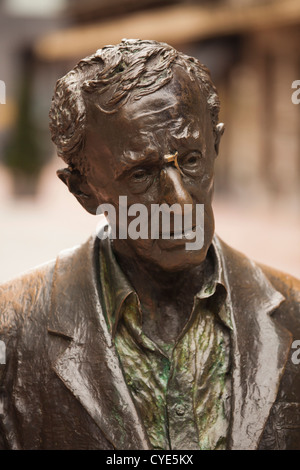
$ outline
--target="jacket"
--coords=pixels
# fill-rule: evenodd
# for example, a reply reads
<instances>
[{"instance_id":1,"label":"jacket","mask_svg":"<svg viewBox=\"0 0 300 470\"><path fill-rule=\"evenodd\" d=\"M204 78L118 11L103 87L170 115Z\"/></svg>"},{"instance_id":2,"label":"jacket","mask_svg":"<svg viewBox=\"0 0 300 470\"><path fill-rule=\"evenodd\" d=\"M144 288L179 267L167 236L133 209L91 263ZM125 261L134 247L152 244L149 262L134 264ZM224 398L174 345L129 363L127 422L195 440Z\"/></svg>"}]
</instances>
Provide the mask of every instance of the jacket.
<instances>
[{"instance_id":1,"label":"jacket","mask_svg":"<svg viewBox=\"0 0 300 470\"><path fill-rule=\"evenodd\" d=\"M2 408L0 412L0 449L151 449L147 434L125 381L117 354L102 311L99 293L101 289L98 261L100 239L92 236L86 243L61 253L57 259L39 267L0 287L0 337L6 348L5 364L0 365L0 388ZM233 321L233 331L231 341L232 365L232 395L229 449L300 449L300 367L293 358L293 341L300 339L300 282L290 276L257 264L231 248L216 236L214 242L220 258L227 291L226 308L230 309Z\"/></svg>"}]
</instances>

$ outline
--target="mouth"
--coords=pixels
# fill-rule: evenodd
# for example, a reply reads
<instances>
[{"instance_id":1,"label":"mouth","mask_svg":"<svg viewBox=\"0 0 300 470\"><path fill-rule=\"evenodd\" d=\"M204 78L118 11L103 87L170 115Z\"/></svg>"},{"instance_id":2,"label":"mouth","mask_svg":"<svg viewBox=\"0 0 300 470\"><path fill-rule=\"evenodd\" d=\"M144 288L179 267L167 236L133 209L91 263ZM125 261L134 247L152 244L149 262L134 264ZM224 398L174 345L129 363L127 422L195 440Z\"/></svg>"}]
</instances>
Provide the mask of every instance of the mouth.
<instances>
[{"instance_id":1,"label":"mouth","mask_svg":"<svg viewBox=\"0 0 300 470\"><path fill-rule=\"evenodd\" d=\"M185 232L179 231L173 231L162 233L161 232L160 237L164 237L164 239L181 239L185 237L186 235L191 236L191 235L195 230L198 227L196 226L195 226L191 228L184 231Z\"/></svg>"},{"instance_id":2,"label":"mouth","mask_svg":"<svg viewBox=\"0 0 300 470\"><path fill-rule=\"evenodd\" d=\"M158 238L157 242L159 246L162 250L171 250L185 246L185 244L193 240L196 236L197 229L201 227L198 225L187 230L178 232L173 232L161 234L161 237L165 236L169 238Z\"/></svg>"}]
</instances>

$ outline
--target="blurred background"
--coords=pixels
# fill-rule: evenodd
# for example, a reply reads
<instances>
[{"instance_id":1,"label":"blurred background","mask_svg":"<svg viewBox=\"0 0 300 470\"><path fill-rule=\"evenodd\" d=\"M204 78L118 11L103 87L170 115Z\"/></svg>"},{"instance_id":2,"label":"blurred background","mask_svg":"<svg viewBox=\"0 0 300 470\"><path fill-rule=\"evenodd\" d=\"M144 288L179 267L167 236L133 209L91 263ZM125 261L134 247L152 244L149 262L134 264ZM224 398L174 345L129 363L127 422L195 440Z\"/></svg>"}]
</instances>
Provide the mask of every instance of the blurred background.
<instances>
[{"instance_id":1,"label":"blurred background","mask_svg":"<svg viewBox=\"0 0 300 470\"><path fill-rule=\"evenodd\" d=\"M210 69L221 98L221 120L227 124L216 169L215 200L216 231L225 241L254 259L300 277L300 105L292 103L292 83L300 78L300 0L84 0L0 0L0 78L6 88L1 87L0 108L0 282L55 257L60 250L82 242L97 228L97 218L86 213L58 179L55 173L63 164L55 154L48 129L48 112L56 80L71 69L79 59L108 44L118 43L123 38L153 39L166 42L206 64Z\"/></svg>"}]
</instances>

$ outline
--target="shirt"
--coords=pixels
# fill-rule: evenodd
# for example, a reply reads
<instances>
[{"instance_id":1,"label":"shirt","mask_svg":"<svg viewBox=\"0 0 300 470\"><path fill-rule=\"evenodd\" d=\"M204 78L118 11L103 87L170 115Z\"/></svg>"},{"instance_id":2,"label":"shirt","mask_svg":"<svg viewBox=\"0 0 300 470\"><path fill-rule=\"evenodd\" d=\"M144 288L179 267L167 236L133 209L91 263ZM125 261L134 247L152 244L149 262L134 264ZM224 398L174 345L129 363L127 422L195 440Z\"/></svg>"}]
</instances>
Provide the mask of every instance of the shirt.
<instances>
[{"instance_id":1,"label":"shirt","mask_svg":"<svg viewBox=\"0 0 300 470\"><path fill-rule=\"evenodd\" d=\"M142 331L142 315L138 297L126 276L118 264L113 253L110 240L106 239L100 243L100 269L104 314L118 354L126 382L145 427L153 449L196 450L226 449L230 410L231 379L230 374L230 331L232 327L230 314L225 305L226 291L222 276L220 261L212 243L209 251L214 263L214 274L208 278L194 298L194 304L190 317L174 345L158 345Z\"/></svg>"}]
</instances>

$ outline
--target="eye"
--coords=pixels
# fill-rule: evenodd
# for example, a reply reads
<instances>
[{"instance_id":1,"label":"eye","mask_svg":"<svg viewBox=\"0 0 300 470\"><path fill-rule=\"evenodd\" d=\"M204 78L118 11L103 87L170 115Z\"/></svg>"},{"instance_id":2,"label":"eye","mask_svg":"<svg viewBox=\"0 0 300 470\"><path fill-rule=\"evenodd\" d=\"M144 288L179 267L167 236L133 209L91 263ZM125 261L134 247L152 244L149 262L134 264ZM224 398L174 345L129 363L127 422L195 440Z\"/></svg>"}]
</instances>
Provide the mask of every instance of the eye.
<instances>
[{"instance_id":1,"label":"eye","mask_svg":"<svg viewBox=\"0 0 300 470\"><path fill-rule=\"evenodd\" d=\"M152 184L154 179L155 173L154 169L150 168L137 168L131 172L128 177L128 183L129 187L133 194L134 193L142 193L148 190L148 189L151 185Z\"/></svg>"},{"instance_id":2,"label":"eye","mask_svg":"<svg viewBox=\"0 0 300 470\"><path fill-rule=\"evenodd\" d=\"M181 158L179 163L182 170L187 170L194 171L201 167L202 165L202 156L200 152L196 151L192 151L187 154Z\"/></svg>"},{"instance_id":3,"label":"eye","mask_svg":"<svg viewBox=\"0 0 300 470\"><path fill-rule=\"evenodd\" d=\"M143 169L139 169L135 171L131 174L131 179L137 182L140 182L144 180L148 177L148 172L145 170Z\"/></svg>"},{"instance_id":4,"label":"eye","mask_svg":"<svg viewBox=\"0 0 300 470\"><path fill-rule=\"evenodd\" d=\"M193 165L197 163L198 159L195 155L192 155L187 158L185 163L189 165Z\"/></svg>"}]
</instances>

